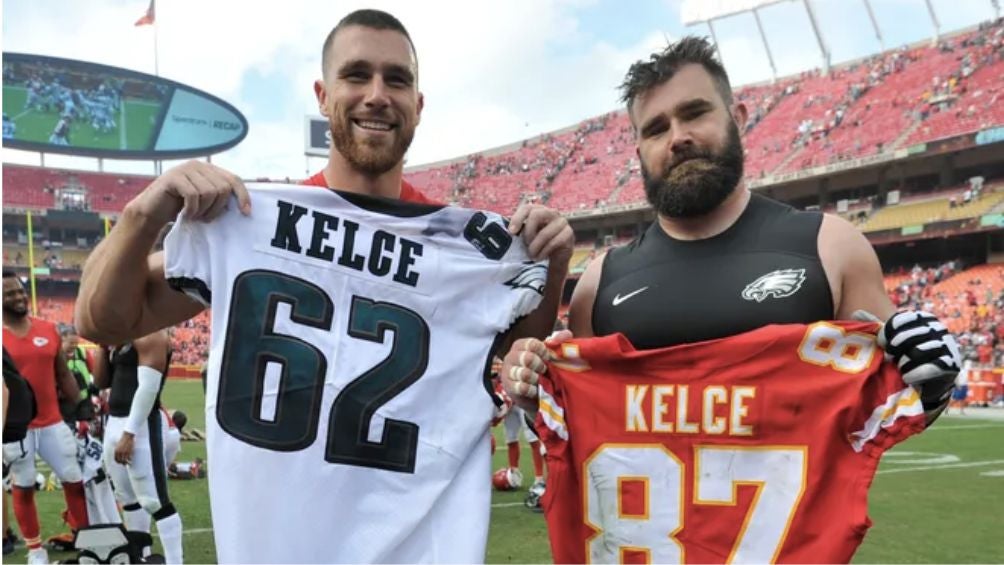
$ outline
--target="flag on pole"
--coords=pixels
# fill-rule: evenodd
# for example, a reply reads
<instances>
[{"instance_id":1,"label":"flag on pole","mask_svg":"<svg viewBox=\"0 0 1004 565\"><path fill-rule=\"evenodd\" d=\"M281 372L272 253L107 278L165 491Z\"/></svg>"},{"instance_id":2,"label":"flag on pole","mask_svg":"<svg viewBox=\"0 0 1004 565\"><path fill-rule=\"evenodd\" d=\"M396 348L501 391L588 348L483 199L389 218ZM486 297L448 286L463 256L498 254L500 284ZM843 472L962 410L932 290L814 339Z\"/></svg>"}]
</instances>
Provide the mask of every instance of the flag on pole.
<instances>
[{"instance_id":1,"label":"flag on pole","mask_svg":"<svg viewBox=\"0 0 1004 565\"><path fill-rule=\"evenodd\" d=\"M134 26L152 25L155 21L155 0L150 0L149 6L145 14L135 22Z\"/></svg>"}]
</instances>

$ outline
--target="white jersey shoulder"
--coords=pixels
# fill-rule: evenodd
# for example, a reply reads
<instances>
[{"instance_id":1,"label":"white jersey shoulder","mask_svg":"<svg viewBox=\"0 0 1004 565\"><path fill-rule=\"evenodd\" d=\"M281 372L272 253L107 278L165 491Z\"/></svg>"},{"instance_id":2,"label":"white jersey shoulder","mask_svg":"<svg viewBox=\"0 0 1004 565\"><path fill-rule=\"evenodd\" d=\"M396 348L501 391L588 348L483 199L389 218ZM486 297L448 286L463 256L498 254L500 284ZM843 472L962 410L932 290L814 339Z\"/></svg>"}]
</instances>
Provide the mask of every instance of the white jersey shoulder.
<instances>
[{"instance_id":1,"label":"white jersey shoulder","mask_svg":"<svg viewBox=\"0 0 1004 565\"><path fill-rule=\"evenodd\" d=\"M411 204L300 186L251 184L252 215L243 217L234 206L211 223L177 221L165 243L165 272L171 284L212 306L212 338L206 406L209 456L214 462L209 481L220 562L389 562L483 561L490 502L488 428L494 409L482 378L498 336L540 303L547 265L530 261L522 241L509 235L503 218L491 212Z\"/></svg>"}]
</instances>

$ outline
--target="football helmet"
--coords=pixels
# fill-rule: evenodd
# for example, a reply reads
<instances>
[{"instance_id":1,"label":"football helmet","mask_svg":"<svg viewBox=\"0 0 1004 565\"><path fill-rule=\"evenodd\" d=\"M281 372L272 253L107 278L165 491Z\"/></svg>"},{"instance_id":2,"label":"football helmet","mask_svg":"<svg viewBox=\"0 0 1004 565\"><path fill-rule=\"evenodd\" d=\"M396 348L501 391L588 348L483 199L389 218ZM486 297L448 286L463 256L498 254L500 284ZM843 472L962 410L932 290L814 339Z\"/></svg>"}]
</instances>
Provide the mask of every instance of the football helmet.
<instances>
[{"instance_id":1,"label":"football helmet","mask_svg":"<svg viewBox=\"0 0 1004 565\"><path fill-rule=\"evenodd\" d=\"M523 479L520 469L504 467L497 470L492 477L492 483L495 489L501 491L507 491L518 490L522 485Z\"/></svg>"}]
</instances>

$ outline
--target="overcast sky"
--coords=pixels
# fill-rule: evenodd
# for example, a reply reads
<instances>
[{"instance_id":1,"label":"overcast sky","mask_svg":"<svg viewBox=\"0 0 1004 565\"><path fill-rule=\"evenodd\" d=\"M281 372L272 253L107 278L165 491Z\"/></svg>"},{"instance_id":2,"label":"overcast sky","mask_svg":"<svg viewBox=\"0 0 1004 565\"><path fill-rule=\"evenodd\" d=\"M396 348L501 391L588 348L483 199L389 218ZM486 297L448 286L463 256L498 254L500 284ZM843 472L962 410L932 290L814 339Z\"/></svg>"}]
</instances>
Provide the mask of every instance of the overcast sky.
<instances>
[{"instance_id":1,"label":"overcast sky","mask_svg":"<svg viewBox=\"0 0 1004 565\"><path fill-rule=\"evenodd\" d=\"M249 119L250 135L239 145L212 160L246 178L298 176L321 169L324 160L303 158L304 115L318 113L311 83L320 76L320 47L329 30L342 16L359 7L377 7L395 14L409 29L419 54L420 83L427 105L408 158L409 166L437 161L513 142L618 108L616 87L630 63L644 57L670 40L690 33L708 35L707 25L682 26L682 0L478 0L394 1L289 0L282 2L235 0L160 0L156 8L160 75L212 93L235 105ZM146 10L148 0L3 0L3 50L84 60L154 73L154 28L132 25ZM780 76L819 66L820 52L801 1L785 1L759 10ZM861 0L812 0L834 63L864 56L881 50ZM771 79L771 70L752 16L746 13L715 22L715 31L734 85ZM871 0L887 48L932 37L934 31L924 0ZM932 0L943 33L994 17L991 0ZM95 169L97 160L46 155L47 166ZM150 162L105 161L106 170L152 173ZM3 162L38 164L38 154L3 150Z\"/></svg>"}]
</instances>

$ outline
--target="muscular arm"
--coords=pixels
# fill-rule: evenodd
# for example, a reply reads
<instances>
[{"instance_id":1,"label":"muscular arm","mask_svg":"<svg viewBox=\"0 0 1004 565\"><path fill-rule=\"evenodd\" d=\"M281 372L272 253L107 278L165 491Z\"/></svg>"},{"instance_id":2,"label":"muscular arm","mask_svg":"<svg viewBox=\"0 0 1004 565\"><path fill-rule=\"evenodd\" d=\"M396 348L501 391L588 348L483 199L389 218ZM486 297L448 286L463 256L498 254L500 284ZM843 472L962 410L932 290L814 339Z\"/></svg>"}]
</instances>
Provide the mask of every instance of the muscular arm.
<instances>
[{"instance_id":1,"label":"muscular arm","mask_svg":"<svg viewBox=\"0 0 1004 565\"><path fill-rule=\"evenodd\" d=\"M111 385L111 369L110 365L109 352L107 348L102 347L100 352L96 357L96 365L93 373L94 383L99 390L107 388Z\"/></svg>"},{"instance_id":2,"label":"muscular arm","mask_svg":"<svg viewBox=\"0 0 1004 565\"><path fill-rule=\"evenodd\" d=\"M167 357L170 344L170 340L167 331L161 330L150 334L134 341L133 345L137 352L138 358L138 365L152 368L162 373L167 373Z\"/></svg>"},{"instance_id":3,"label":"muscular arm","mask_svg":"<svg viewBox=\"0 0 1004 565\"><path fill-rule=\"evenodd\" d=\"M119 344L181 322L197 315L203 308L201 304L169 287L164 276L163 253L149 254L161 227L148 221L144 222L130 202L124 211L120 221L88 258L83 269L75 313L75 323L81 335L99 343Z\"/></svg>"},{"instance_id":4,"label":"muscular arm","mask_svg":"<svg viewBox=\"0 0 1004 565\"><path fill-rule=\"evenodd\" d=\"M571 298L569 313L569 328L575 337L594 337L594 333L592 325L592 314L603 264L606 256L605 252L591 262L579 280Z\"/></svg>"},{"instance_id":5,"label":"muscular arm","mask_svg":"<svg viewBox=\"0 0 1004 565\"><path fill-rule=\"evenodd\" d=\"M850 320L855 311L864 310L884 321L894 313L895 309L884 288L882 271L877 255L865 236L850 223L836 216L825 215L818 237L818 249L821 262L829 280L834 301L834 320Z\"/></svg>"},{"instance_id":6,"label":"muscular arm","mask_svg":"<svg viewBox=\"0 0 1004 565\"><path fill-rule=\"evenodd\" d=\"M64 399L72 399L75 403L80 397L80 391L75 378L69 370L67 360L61 347L57 353L54 363L57 386L63 396Z\"/></svg>"}]
</instances>

